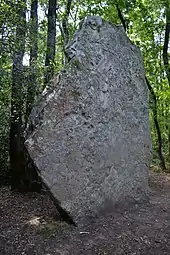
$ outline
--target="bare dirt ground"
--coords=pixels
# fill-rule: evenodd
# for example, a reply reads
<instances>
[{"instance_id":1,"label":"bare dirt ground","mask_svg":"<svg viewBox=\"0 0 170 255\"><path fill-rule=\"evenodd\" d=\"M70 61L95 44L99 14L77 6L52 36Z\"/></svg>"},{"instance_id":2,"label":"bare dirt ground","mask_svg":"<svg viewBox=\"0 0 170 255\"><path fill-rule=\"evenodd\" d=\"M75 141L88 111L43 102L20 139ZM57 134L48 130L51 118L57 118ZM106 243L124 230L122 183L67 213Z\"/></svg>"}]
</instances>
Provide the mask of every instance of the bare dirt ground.
<instances>
[{"instance_id":1,"label":"bare dirt ground","mask_svg":"<svg viewBox=\"0 0 170 255\"><path fill-rule=\"evenodd\" d=\"M83 255L122 255L126 254L133 255L170 255L170 175L164 174L157 174L151 173L150 180L150 186L152 190L149 203L134 205L123 211L118 210L98 219L92 224L81 229L70 226L60 220L59 217L54 219L56 214L54 206L46 194L25 194L13 193L7 188L1 188L0 193L0 255Z\"/></svg>"}]
</instances>

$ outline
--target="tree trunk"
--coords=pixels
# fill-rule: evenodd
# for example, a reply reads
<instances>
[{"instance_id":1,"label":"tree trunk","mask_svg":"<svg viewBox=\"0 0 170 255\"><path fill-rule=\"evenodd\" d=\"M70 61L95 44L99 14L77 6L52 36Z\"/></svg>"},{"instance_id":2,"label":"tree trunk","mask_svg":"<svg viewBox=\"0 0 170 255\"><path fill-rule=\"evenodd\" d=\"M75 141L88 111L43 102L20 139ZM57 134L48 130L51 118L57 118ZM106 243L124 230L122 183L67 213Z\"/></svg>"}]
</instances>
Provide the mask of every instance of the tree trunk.
<instances>
[{"instance_id":1,"label":"tree trunk","mask_svg":"<svg viewBox=\"0 0 170 255\"><path fill-rule=\"evenodd\" d=\"M31 5L31 10L30 23L31 21L30 28L30 73L28 87L27 92L26 111L26 123L34 103L36 93L37 85L37 71L38 73L37 66L38 46L38 0L32 0Z\"/></svg>"},{"instance_id":2,"label":"tree trunk","mask_svg":"<svg viewBox=\"0 0 170 255\"><path fill-rule=\"evenodd\" d=\"M169 40L170 30L170 6L169 1L167 1L166 12L166 20L165 35L164 42L163 51L163 55L164 65L168 81L170 87L170 68L169 64L168 51Z\"/></svg>"},{"instance_id":3,"label":"tree trunk","mask_svg":"<svg viewBox=\"0 0 170 255\"><path fill-rule=\"evenodd\" d=\"M16 190L23 191L28 191L33 190L33 187L35 187L35 181L39 178L35 170L36 169L31 169L28 160L28 155L24 146L24 138L23 133L24 125L23 120L24 113L23 111L24 107L23 86L24 80L23 63L22 65L25 49L25 45L26 23L26 2L25 0L21 3L23 7L19 6L18 16L19 14L18 22L16 30L16 48L13 59L12 78L12 83L11 106L10 132L10 148L9 152L10 156L11 183L11 188Z\"/></svg>"},{"instance_id":4,"label":"tree trunk","mask_svg":"<svg viewBox=\"0 0 170 255\"><path fill-rule=\"evenodd\" d=\"M47 68L45 72L45 76L44 87L52 77L54 72L54 61L55 57L56 39L56 13L57 1L55 0L49 0L48 15L48 20L47 39L47 49L46 56L45 65Z\"/></svg>"},{"instance_id":5,"label":"tree trunk","mask_svg":"<svg viewBox=\"0 0 170 255\"><path fill-rule=\"evenodd\" d=\"M61 35L62 35L64 42L63 48L64 54L64 64L66 64L69 60L68 56L66 52L65 47L69 41L70 35L69 36L68 20L70 14L71 8L72 0L67 0L66 9L65 7L64 15L62 21L62 26L60 26Z\"/></svg>"},{"instance_id":6,"label":"tree trunk","mask_svg":"<svg viewBox=\"0 0 170 255\"><path fill-rule=\"evenodd\" d=\"M64 45L66 45L68 43L69 39L69 31L68 24L68 20L70 13L71 8L72 0L68 0L67 3L64 15L62 22L62 27L63 33L64 39L63 37L64 41Z\"/></svg>"},{"instance_id":7,"label":"tree trunk","mask_svg":"<svg viewBox=\"0 0 170 255\"><path fill-rule=\"evenodd\" d=\"M158 140L158 148L157 150L160 162L160 166L163 171L167 170L166 169L166 167L164 157L162 151L162 138L160 129L157 116L157 101L156 96L153 89L148 80L147 77L145 77L147 85L152 97L153 102L152 107L153 117L154 121L157 134Z\"/></svg>"},{"instance_id":8,"label":"tree trunk","mask_svg":"<svg viewBox=\"0 0 170 255\"><path fill-rule=\"evenodd\" d=\"M20 175L24 168L23 152L22 131L23 125L22 120L23 98L23 88L22 90L23 82L23 65L22 63L25 50L25 44L26 22L26 3L27 2L23 1L23 7L20 7L19 16L18 22L16 30L16 48L13 59L12 78L12 84L11 105L11 109L10 132L10 156L11 178L11 185L12 189L16 189L21 185L20 180L21 182L21 175Z\"/></svg>"},{"instance_id":9,"label":"tree trunk","mask_svg":"<svg viewBox=\"0 0 170 255\"><path fill-rule=\"evenodd\" d=\"M163 50L163 58L165 70L167 78L169 85L170 87L170 69L168 53L169 38L170 34L170 5L169 0L167 0L166 9L166 21L165 34ZM169 161L170 163L170 126L167 127L168 131L168 145L169 151L168 155ZM170 120L170 111L168 111L168 120Z\"/></svg>"},{"instance_id":10,"label":"tree trunk","mask_svg":"<svg viewBox=\"0 0 170 255\"><path fill-rule=\"evenodd\" d=\"M127 29L125 20L120 9L118 4L116 4L116 8L117 10L118 16L122 24L125 31L125 33Z\"/></svg>"}]
</instances>

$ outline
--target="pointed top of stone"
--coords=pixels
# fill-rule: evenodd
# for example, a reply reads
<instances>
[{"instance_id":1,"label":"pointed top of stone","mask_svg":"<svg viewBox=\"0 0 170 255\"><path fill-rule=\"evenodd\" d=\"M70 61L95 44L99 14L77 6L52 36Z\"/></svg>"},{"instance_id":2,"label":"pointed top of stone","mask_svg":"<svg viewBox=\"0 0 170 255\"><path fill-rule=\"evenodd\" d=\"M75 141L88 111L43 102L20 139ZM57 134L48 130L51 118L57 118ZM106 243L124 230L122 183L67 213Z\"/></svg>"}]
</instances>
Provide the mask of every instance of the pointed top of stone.
<instances>
[{"instance_id":1,"label":"pointed top of stone","mask_svg":"<svg viewBox=\"0 0 170 255\"><path fill-rule=\"evenodd\" d=\"M87 17L83 22L80 28L75 34L72 41L68 43L66 51L69 57L69 62L59 76L55 78L50 89L46 91L32 111L29 122L32 129L29 133L26 145L31 156L40 173L42 179L49 188L54 197L60 202L60 206L78 223L86 221L90 218L112 209L114 204L128 198L139 199L148 191L148 169L151 156L150 150L151 144L149 125L148 100L148 93L145 81L145 73L140 53L137 47L133 45L121 27L109 24L98 17Z\"/></svg>"}]
</instances>

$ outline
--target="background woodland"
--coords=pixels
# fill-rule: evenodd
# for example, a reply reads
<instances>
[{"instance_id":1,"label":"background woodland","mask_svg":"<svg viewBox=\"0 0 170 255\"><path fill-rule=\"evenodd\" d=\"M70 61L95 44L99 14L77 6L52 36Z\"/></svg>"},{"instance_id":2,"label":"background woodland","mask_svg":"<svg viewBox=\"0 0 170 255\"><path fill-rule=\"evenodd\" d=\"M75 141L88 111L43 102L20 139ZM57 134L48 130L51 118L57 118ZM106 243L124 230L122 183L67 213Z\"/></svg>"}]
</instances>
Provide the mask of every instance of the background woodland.
<instances>
[{"instance_id":1,"label":"background woodland","mask_svg":"<svg viewBox=\"0 0 170 255\"><path fill-rule=\"evenodd\" d=\"M142 54L146 71L146 81L150 95L150 119L153 147L153 159L152 166L156 170L170 172L170 65L169 61L170 53L169 41L170 29L170 0L108 0L104 1L94 0L17 0L1 0L0 7L0 101L0 184L5 183L10 183L13 189L26 190L31 190L37 187L38 176L24 146L24 132L30 112L36 100L54 74L58 73L67 61L67 57L65 53L65 46L72 37L80 22L88 15L99 15L104 19L115 24L122 24L129 38L139 47Z\"/></svg>"}]
</instances>

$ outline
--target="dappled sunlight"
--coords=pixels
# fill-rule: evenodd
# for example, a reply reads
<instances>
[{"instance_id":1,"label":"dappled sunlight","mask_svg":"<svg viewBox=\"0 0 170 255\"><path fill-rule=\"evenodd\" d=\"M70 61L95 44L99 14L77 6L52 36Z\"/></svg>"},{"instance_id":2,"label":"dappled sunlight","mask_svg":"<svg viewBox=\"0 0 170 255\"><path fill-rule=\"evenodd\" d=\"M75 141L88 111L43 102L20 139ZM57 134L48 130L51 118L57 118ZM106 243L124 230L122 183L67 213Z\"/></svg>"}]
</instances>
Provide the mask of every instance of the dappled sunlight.
<instances>
[{"instance_id":1,"label":"dappled sunlight","mask_svg":"<svg viewBox=\"0 0 170 255\"><path fill-rule=\"evenodd\" d=\"M38 233L43 236L48 238L51 236L55 236L60 233L61 234L62 232L69 231L72 229L72 226L68 225L66 222L62 221L58 218L59 219L53 219L55 218L44 215L44 216L33 215L26 219L24 226L25 225L27 225L29 229L34 229L35 232Z\"/></svg>"},{"instance_id":2,"label":"dappled sunlight","mask_svg":"<svg viewBox=\"0 0 170 255\"><path fill-rule=\"evenodd\" d=\"M54 219L50 217L43 217L37 216L33 216L29 218L30 219L26 221L26 225L33 227L41 231L45 230L48 234L49 232L51 233L55 232L58 226L57 226L59 222Z\"/></svg>"},{"instance_id":3,"label":"dappled sunlight","mask_svg":"<svg viewBox=\"0 0 170 255\"><path fill-rule=\"evenodd\" d=\"M134 208L133 210L129 210L125 213L114 213L114 216L110 215L99 219L92 225L82 229L77 229L64 222L59 218L56 218L56 210L46 194L35 197L12 192L7 188L0 189L0 254L14 254L18 255L23 254L38 254L51 255L56 254L60 255L79 254L83 254L84 250L92 249L94 255L117 254L121 244L124 251L129 247L129 241L131 244L127 254L133 254L131 249L136 250L145 248L146 254L156 254L155 249L162 254L162 250L168 251L169 231L167 227L168 226L170 202L169 200L170 178L170 174L161 174L150 172L150 177L152 184L154 181L153 190L157 191L151 194L150 203L144 204ZM4 250L4 240L6 240L6 246ZM106 249L111 246L109 253ZM151 253L147 253L147 249L151 250ZM112 252L113 250L117 253Z\"/></svg>"},{"instance_id":4,"label":"dappled sunlight","mask_svg":"<svg viewBox=\"0 0 170 255\"><path fill-rule=\"evenodd\" d=\"M41 224L40 219L40 217L34 217L27 222L27 223L33 226L39 226Z\"/></svg>"},{"instance_id":5,"label":"dappled sunlight","mask_svg":"<svg viewBox=\"0 0 170 255\"><path fill-rule=\"evenodd\" d=\"M54 230L59 221L57 221L51 217L45 217L37 216L33 216L31 217L30 218L30 219L26 221L26 224L30 226L33 226L40 229L45 229L43 228L47 229Z\"/></svg>"},{"instance_id":6,"label":"dappled sunlight","mask_svg":"<svg viewBox=\"0 0 170 255\"><path fill-rule=\"evenodd\" d=\"M170 105L170 0L157 0L153 1L141 0L98 1L58 0L1 0L0 29L0 52L0 193L0 255L163 255L170 255Z\"/></svg>"},{"instance_id":7,"label":"dappled sunlight","mask_svg":"<svg viewBox=\"0 0 170 255\"><path fill-rule=\"evenodd\" d=\"M165 177L165 181L168 182L170 182L170 174L167 174Z\"/></svg>"}]
</instances>

